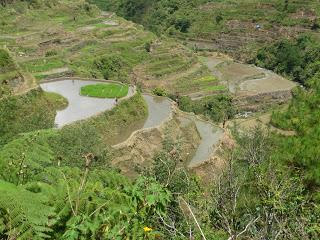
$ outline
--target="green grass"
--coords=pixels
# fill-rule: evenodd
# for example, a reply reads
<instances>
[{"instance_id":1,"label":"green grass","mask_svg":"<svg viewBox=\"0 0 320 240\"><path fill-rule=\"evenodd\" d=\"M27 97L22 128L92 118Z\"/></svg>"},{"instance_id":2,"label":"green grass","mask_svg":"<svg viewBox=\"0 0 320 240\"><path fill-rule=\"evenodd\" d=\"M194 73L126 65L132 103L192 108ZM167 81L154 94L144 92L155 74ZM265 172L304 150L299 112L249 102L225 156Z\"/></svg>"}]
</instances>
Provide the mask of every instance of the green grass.
<instances>
[{"instance_id":1,"label":"green grass","mask_svg":"<svg viewBox=\"0 0 320 240\"><path fill-rule=\"evenodd\" d=\"M59 57L54 57L56 58L47 58L34 60L22 63L23 68L28 71L32 73L36 73L48 71L52 69L64 67L66 64L62 61L64 60L59 59Z\"/></svg>"},{"instance_id":2,"label":"green grass","mask_svg":"<svg viewBox=\"0 0 320 240\"><path fill-rule=\"evenodd\" d=\"M44 92L44 95L47 100L53 104L55 109L57 110L61 110L67 107L68 103L68 100L59 94L52 92Z\"/></svg>"},{"instance_id":3,"label":"green grass","mask_svg":"<svg viewBox=\"0 0 320 240\"><path fill-rule=\"evenodd\" d=\"M126 96L128 93L129 88L127 85L113 84L97 84L93 85L88 85L81 88L81 95L93 97L106 98L120 98Z\"/></svg>"},{"instance_id":4,"label":"green grass","mask_svg":"<svg viewBox=\"0 0 320 240\"><path fill-rule=\"evenodd\" d=\"M207 83L216 82L217 80L217 78L211 75L206 75L208 76L204 76L200 78L195 80L195 82L202 83Z\"/></svg>"},{"instance_id":5,"label":"green grass","mask_svg":"<svg viewBox=\"0 0 320 240\"><path fill-rule=\"evenodd\" d=\"M38 89L29 91L27 94L17 96L13 96L0 100L0 147L14 138L21 133L28 132L40 129L46 129L54 127L54 122L56 111L61 105L54 101L58 98L53 96L48 97L44 92Z\"/></svg>"},{"instance_id":6,"label":"green grass","mask_svg":"<svg viewBox=\"0 0 320 240\"><path fill-rule=\"evenodd\" d=\"M227 87L223 85L216 85L214 86L206 86L202 88L202 90L210 92L208 91L226 91L227 89Z\"/></svg>"},{"instance_id":7,"label":"green grass","mask_svg":"<svg viewBox=\"0 0 320 240\"><path fill-rule=\"evenodd\" d=\"M0 83L1 83L5 80L10 80L18 77L19 76L19 72L15 70L16 71L13 71L1 74L0 72Z\"/></svg>"},{"instance_id":8,"label":"green grass","mask_svg":"<svg viewBox=\"0 0 320 240\"><path fill-rule=\"evenodd\" d=\"M46 78L47 77L49 76L45 74L34 74L33 77L34 75L35 79L39 81L40 80L42 80Z\"/></svg>"}]
</instances>

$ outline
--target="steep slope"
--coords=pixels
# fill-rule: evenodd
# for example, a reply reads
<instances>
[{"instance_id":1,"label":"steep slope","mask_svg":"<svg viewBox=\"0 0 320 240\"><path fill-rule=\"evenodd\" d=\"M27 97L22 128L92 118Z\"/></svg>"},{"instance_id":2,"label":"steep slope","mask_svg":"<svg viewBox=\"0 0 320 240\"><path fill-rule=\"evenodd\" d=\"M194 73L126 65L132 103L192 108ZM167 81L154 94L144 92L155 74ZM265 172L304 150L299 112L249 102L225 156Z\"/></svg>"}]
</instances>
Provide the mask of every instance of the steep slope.
<instances>
[{"instance_id":1,"label":"steep slope","mask_svg":"<svg viewBox=\"0 0 320 240\"><path fill-rule=\"evenodd\" d=\"M20 65L22 70L29 73L34 81L63 76L74 76L94 78L102 78L136 83L137 79L144 86L151 89L158 85L162 85L169 89L172 85L176 85L186 78L190 79L194 76L200 77L207 74L206 67L202 64L194 53L178 43L174 43L165 38L160 39L152 33L144 30L142 26L138 25L119 17L112 13L102 12L95 6L82 1L69 1L65 0L55 4L50 5L45 4L31 10L16 3L0 9L5 24L0 25L1 43L9 49L14 60ZM189 68L193 69L188 73L182 73ZM144 81L150 77L151 81Z\"/></svg>"}]
</instances>

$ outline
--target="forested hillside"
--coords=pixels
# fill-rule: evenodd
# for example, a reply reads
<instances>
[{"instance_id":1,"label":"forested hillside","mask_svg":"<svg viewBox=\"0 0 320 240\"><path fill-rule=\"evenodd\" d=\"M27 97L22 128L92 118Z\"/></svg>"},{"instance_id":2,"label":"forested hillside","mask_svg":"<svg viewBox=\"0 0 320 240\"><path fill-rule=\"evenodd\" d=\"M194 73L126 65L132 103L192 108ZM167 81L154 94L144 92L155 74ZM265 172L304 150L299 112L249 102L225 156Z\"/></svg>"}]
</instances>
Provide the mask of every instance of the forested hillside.
<instances>
[{"instance_id":1,"label":"forested hillside","mask_svg":"<svg viewBox=\"0 0 320 240\"><path fill-rule=\"evenodd\" d=\"M252 0L232 1L198 0L192 1L182 0L166 1L168 0L155 1L113 0L109 1L89 0L89 2L93 2L103 9L117 12L121 16L139 23L143 25L148 29L158 34L166 34L176 37L185 41L196 48L216 50L227 52L237 59L246 59L264 43L269 43L275 40L290 37L294 37L298 34L309 32L315 34L320 27L320 6L318 0L301 1L279 0Z\"/></svg>"},{"instance_id":2,"label":"forested hillside","mask_svg":"<svg viewBox=\"0 0 320 240\"><path fill-rule=\"evenodd\" d=\"M320 26L320 2L316 0L303 1L279 0L109 0L32 0L28 1L0 0L0 239L15 240L158 239L251 240L316 240L320 239ZM75 102L68 102L67 97L42 89L41 85L66 81L75 87L77 78L83 81L99 80L99 84L93 86L96 96L107 95L99 86L107 87L111 79L113 86L133 92L131 96L102 99L104 105L111 104L112 108L60 127L55 126L57 113L63 111ZM266 81L294 84L282 91L257 91L254 95L237 91L246 84L264 89L268 88ZM188 164L194 155L201 150L206 154L211 151L209 159L192 168ZM221 135L216 145L210 145L208 149L202 147L214 127ZM144 126L147 119L154 122L166 114L168 118L155 127ZM121 159L134 174L129 174L113 162L116 157ZM257 122L246 128L240 125L253 119ZM150 108L149 98L159 104L159 108ZM250 65L233 60L226 53L238 59L245 59ZM271 116L266 123L258 117L266 115ZM233 86L230 79L234 74L236 81ZM246 101L247 105L240 109L239 104ZM90 92L81 97L89 99ZM141 164L135 164L134 159L139 159Z\"/></svg>"}]
</instances>

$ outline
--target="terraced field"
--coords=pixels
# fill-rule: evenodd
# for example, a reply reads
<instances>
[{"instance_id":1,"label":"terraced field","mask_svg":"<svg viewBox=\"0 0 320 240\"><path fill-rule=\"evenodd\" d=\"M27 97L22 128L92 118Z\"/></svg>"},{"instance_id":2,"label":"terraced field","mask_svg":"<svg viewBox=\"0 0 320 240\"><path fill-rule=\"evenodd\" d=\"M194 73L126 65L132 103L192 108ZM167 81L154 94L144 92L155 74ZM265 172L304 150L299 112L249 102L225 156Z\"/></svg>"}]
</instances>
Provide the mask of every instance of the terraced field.
<instances>
[{"instance_id":1,"label":"terraced field","mask_svg":"<svg viewBox=\"0 0 320 240\"><path fill-rule=\"evenodd\" d=\"M148 60L134 68L134 75L141 83L144 88L148 89L152 89L159 86L167 90L172 93L178 93L182 95L197 94L204 91L210 93L217 93L222 89L217 86L218 82L213 78L208 68L198 55L189 49L170 40L165 41L163 40L153 44L151 48L151 56Z\"/></svg>"},{"instance_id":2,"label":"terraced field","mask_svg":"<svg viewBox=\"0 0 320 240\"><path fill-rule=\"evenodd\" d=\"M139 83L146 89L150 91L156 87L162 87L171 93L178 92L184 95L202 91L213 93L223 90L213 78L211 82L202 80L211 75L206 66L193 51L178 43L166 38L160 39L153 34L145 30L141 26L125 20L112 13L103 12L92 6L86 11L79 1L74 5L66 2L58 7L54 6L33 11L32 14L20 13L16 19L8 12L2 11L7 20L6 25L0 26L1 36L0 41L4 43L23 71L29 74L33 82L41 82L41 80L65 76L73 76L95 78L102 78L126 82Z\"/></svg>"},{"instance_id":3,"label":"terraced field","mask_svg":"<svg viewBox=\"0 0 320 240\"><path fill-rule=\"evenodd\" d=\"M0 99L9 95L14 94L25 91L25 89L31 88L35 86L35 82L30 78L28 74L24 73L20 67L10 53L10 52L6 47L2 48L0 47Z\"/></svg>"},{"instance_id":4,"label":"terraced field","mask_svg":"<svg viewBox=\"0 0 320 240\"><path fill-rule=\"evenodd\" d=\"M10 12L5 9L1 9L1 15L5 16L6 23L0 26L1 44L5 45L21 67L24 72L30 73L33 79L39 81L43 79L56 77L73 75L83 77L105 78L123 81L129 81L130 68L148 58L148 54L144 47L145 44L154 40L155 36L151 33L143 31L142 27L122 19L113 14L102 12L92 5L87 9L85 9L86 4L81 2L77 2L73 5L67 1L57 6L52 6L32 11L32 14L22 13L15 18ZM114 66L106 66L109 68L115 68L107 75L104 71L101 61L107 61L104 65L112 65L114 60L115 55L119 64Z\"/></svg>"}]
</instances>

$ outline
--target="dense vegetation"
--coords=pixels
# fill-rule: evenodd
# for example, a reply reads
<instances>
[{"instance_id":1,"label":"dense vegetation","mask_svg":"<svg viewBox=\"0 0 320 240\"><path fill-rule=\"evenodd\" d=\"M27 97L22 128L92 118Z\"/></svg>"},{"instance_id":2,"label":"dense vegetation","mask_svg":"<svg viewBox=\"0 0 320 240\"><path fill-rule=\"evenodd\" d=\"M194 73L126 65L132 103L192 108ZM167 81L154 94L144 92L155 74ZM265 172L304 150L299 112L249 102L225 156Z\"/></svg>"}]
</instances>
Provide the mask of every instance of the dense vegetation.
<instances>
[{"instance_id":1,"label":"dense vegetation","mask_svg":"<svg viewBox=\"0 0 320 240\"><path fill-rule=\"evenodd\" d=\"M125 97L128 93L128 89L130 88L126 85L114 84L96 84L94 85L88 85L81 88L81 95L93 97L108 98L118 98Z\"/></svg>"},{"instance_id":2,"label":"dense vegetation","mask_svg":"<svg viewBox=\"0 0 320 240\"><path fill-rule=\"evenodd\" d=\"M46 95L43 91L39 90L33 90L24 95L8 97L4 99L0 100L0 146L7 143L11 140L16 136L21 133L27 132L39 129L43 129L52 128L54 125L54 120L56 109L60 108L66 104L63 98L51 95L52 94Z\"/></svg>"},{"instance_id":3,"label":"dense vegetation","mask_svg":"<svg viewBox=\"0 0 320 240\"><path fill-rule=\"evenodd\" d=\"M319 123L320 90L319 86L320 80L320 75L319 73L308 81L309 90L297 89L294 93L294 98L287 111L283 113L279 112L275 112L273 115L272 123L277 126L284 129L290 129L296 131L297 136L285 138L280 140L282 157L279 158L282 159L290 165L303 176L307 189L314 195L318 202L320 199L319 191L320 187L320 170L319 154L320 134L319 130L320 122Z\"/></svg>"},{"instance_id":4,"label":"dense vegetation","mask_svg":"<svg viewBox=\"0 0 320 240\"><path fill-rule=\"evenodd\" d=\"M166 32L170 34L178 32L192 36L210 39L216 33L227 32L233 30L237 32L243 30L250 32L253 28L245 29L238 28L236 29L230 29L229 22L233 20L241 22L247 22L258 23L265 29L272 29L272 25L289 26L300 26L315 30L319 27L319 18L296 18L292 15L304 9L307 13L312 12L312 15L319 16L320 10L317 1L309 1L261 0L254 1L250 0L235 1L195 0L194 1L180 0L169 1L167 0L141 0L137 1L133 0L115 0L109 1L93 0L88 1L97 4L100 8L117 12L119 15L142 24L148 29L158 33L162 33Z\"/></svg>"},{"instance_id":5,"label":"dense vegetation","mask_svg":"<svg viewBox=\"0 0 320 240\"><path fill-rule=\"evenodd\" d=\"M193 112L196 114L202 114L208 117L215 122L222 122L232 118L236 114L236 110L232 102L232 97L230 96L224 95L216 95L208 97L198 100L191 100L190 97L182 96L177 99L179 106L181 110L189 112Z\"/></svg>"},{"instance_id":6,"label":"dense vegetation","mask_svg":"<svg viewBox=\"0 0 320 240\"><path fill-rule=\"evenodd\" d=\"M294 90L293 95L293 99L288 108L285 112L273 112L272 123L281 129L294 130L298 136L284 138L280 139L281 151L281 156L279 160L283 161L290 165L297 171L304 176L304 181L305 185L318 202L320 198L318 191L320 186L319 155L319 151L320 137L319 128L320 84L320 69L319 65L320 53L320 46L317 40L307 35L303 35L293 40L284 40L277 42L270 46L265 47L259 50L254 62L260 66L268 68L291 78L297 81L304 85ZM292 151L287 150L292 149Z\"/></svg>"},{"instance_id":7,"label":"dense vegetation","mask_svg":"<svg viewBox=\"0 0 320 240\"><path fill-rule=\"evenodd\" d=\"M133 181L125 178L109 166L102 168L95 164L96 155L84 150L84 155L78 157L79 167L62 166L52 158L52 150L43 140L42 132L27 134L5 146L0 153L1 175L0 191L6 194L1 194L1 236L16 236L20 239L28 239L32 234L35 239L86 239L92 237L96 239L124 238L135 239L154 239L159 238L184 239L191 234L198 239L203 238L224 239L228 237L237 239L262 237L274 239L276 235L284 239L317 239L319 227L317 223L319 212L305 194L301 179L291 176L285 167L278 162L271 150L279 149L273 142L274 138L257 129L249 133L238 135L238 147L225 153L230 164L217 180L203 187L197 179L180 166L179 141L165 140L163 149L155 156L152 167L140 170L142 175ZM7 162L8 155L14 156ZM16 215L25 217L17 219ZM203 191L208 193L204 198Z\"/></svg>"},{"instance_id":8,"label":"dense vegetation","mask_svg":"<svg viewBox=\"0 0 320 240\"><path fill-rule=\"evenodd\" d=\"M19 73L16 64L10 55L8 50L0 48L0 98L1 98L8 95L12 92L12 86L10 86L10 82L14 79L19 78Z\"/></svg>"},{"instance_id":9,"label":"dense vegetation","mask_svg":"<svg viewBox=\"0 0 320 240\"><path fill-rule=\"evenodd\" d=\"M320 52L320 46L318 42L307 36L302 36L293 41L284 40L267 47L263 48L259 51L255 60L257 64L271 69L290 77L294 80L300 82L305 87L299 87L293 91L293 99L288 108L285 112L274 112L272 119L272 123L279 128L290 130L294 130L297 134L297 136L280 139L281 150L282 156L278 159L292 165L292 168L304 175L304 180L307 187L315 197L319 200L320 196L317 192L320 186L319 155L319 151L320 137L319 130L320 82L320 70L319 66ZM288 150L293 148L293 151Z\"/></svg>"},{"instance_id":10,"label":"dense vegetation","mask_svg":"<svg viewBox=\"0 0 320 240\"><path fill-rule=\"evenodd\" d=\"M280 74L287 76L292 79L299 82L304 85L307 85L306 81L313 77L317 72L320 72L320 46L319 41L317 38L307 35L302 35L296 39L292 40L285 39L266 47L259 50L256 57L252 62L259 66L272 70Z\"/></svg>"}]
</instances>

